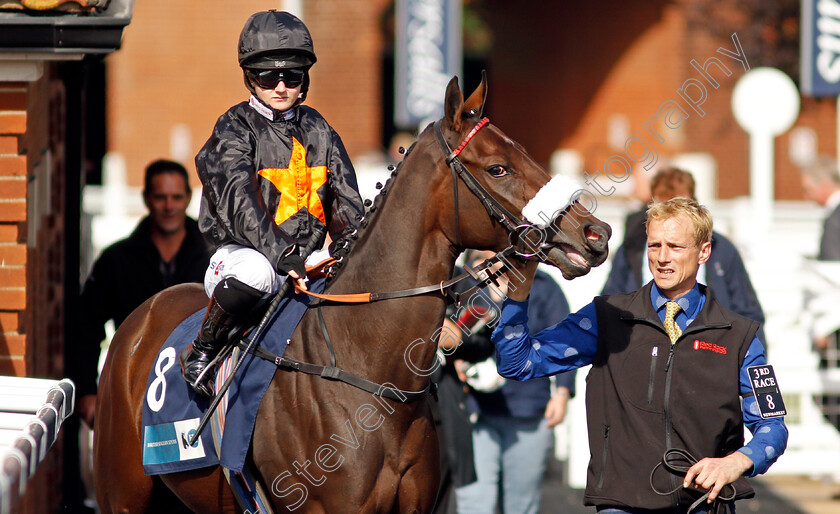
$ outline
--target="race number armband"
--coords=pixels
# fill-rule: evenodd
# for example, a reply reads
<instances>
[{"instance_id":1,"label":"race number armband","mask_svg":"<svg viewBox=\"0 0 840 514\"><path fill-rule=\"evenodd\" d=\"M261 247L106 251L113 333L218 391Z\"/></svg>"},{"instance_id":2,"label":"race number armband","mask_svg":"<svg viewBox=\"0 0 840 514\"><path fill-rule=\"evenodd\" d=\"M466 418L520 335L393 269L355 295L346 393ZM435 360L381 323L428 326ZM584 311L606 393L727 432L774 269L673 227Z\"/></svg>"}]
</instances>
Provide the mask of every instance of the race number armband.
<instances>
[{"instance_id":1,"label":"race number armband","mask_svg":"<svg viewBox=\"0 0 840 514\"><path fill-rule=\"evenodd\" d=\"M751 385L762 419L785 416L786 411L776 377L772 365L749 366L747 370L750 380Z\"/></svg>"}]
</instances>

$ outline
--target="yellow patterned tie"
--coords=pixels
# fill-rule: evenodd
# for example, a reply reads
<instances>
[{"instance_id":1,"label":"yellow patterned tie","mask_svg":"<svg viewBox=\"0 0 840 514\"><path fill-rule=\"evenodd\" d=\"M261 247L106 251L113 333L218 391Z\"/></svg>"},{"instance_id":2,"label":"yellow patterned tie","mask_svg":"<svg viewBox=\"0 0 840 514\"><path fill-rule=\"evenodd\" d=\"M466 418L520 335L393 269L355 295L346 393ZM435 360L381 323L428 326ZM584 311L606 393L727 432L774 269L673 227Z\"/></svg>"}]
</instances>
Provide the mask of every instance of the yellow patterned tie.
<instances>
[{"instance_id":1,"label":"yellow patterned tie","mask_svg":"<svg viewBox=\"0 0 840 514\"><path fill-rule=\"evenodd\" d=\"M682 332L675 320L675 317L681 308L675 301L668 301L666 304L666 314L664 322L664 326L671 340L673 345L681 335Z\"/></svg>"}]
</instances>

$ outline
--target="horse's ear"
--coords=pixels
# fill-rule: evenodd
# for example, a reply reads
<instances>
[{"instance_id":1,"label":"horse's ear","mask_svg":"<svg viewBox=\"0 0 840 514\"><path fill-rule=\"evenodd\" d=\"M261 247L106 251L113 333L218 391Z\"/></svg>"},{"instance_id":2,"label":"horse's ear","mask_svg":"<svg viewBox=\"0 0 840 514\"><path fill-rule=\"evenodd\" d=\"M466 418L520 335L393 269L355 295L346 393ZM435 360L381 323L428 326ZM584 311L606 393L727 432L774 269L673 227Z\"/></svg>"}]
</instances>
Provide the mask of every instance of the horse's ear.
<instances>
[{"instance_id":1,"label":"horse's ear","mask_svg":"<svg viewBox=\"0 0 840 514\"><path fill-rule=\"evenodd\" d=\"M455 131L460 131L461 115L463 104L463 95L459 86L457 76L454 76L449 82L446 90L445 103L445 119Z\"/></svg>"},{"instance_id":2,"label":"horse's ear","mask_svg":"<svg viewBox=\"0 0 840 514\"><path fill-rule=\"evenodd\" d=\"M482 76L480 85L477 88L464 103L463 110L469 113L474 112L478 117L482 116L486 99L487 89L486 71L482 70Z\"/></svg>"}]
</instances>

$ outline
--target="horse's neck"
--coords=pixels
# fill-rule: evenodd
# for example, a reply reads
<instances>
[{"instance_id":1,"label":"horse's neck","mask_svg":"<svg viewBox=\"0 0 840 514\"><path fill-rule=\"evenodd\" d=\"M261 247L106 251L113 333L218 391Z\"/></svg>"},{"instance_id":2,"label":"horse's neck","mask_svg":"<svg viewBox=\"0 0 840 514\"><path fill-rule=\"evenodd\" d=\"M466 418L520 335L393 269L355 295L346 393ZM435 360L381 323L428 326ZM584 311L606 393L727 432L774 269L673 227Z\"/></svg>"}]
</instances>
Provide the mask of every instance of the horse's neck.
<instances>
[{"instance_id":1,"label":"horse's neck","mask_svg":"<svg viewBox=\"0 0 840 514\"><path fill-rule=\"evenodd\" d=\"M367 214L371 225L362 231L361 237L348 257L344 268L330 288L331 292L359 292L360 288L380 288L402 289L426 285L448 279L456 258L451 244L437 225L438 212L441 208L440 200L434 196L439 193L441 184L435 183L435 169L427 169L430 163L441 161L441 156L428 154L438 148L426 145L408 155L405 162L400 166L400 172L388 186L388 192L380 202L375 215Z\"/></svg>"},{"instance_id":2,"label":"horse's neck","mask_svg":"<svg viewBox=\"0 0 840 514\"><path fill-rule=\"evenodd\" d=\"M329 293L385 292L437 284L449 278L454 264L455 256L450 242L436 226L437 212L440 207L433 197L436 190L432 170L416 169L418 163L429 162L431 157L420 152L406 157L399 174L388 187L389 191L349 256L344 268L329 288ZM421 386L428 378L411 371L405 361L404 349L421 338L424 344L416 344L410 358L415 368L426 369L432 364L435 346L431 335L440 328L445 306L442 295L425 295L416 297L386 300L368 306L344 309L353 342L336 353L344 353L355 362L352 366L383 380L389 380L404 388Z\"/></svg>"}]
</instances>

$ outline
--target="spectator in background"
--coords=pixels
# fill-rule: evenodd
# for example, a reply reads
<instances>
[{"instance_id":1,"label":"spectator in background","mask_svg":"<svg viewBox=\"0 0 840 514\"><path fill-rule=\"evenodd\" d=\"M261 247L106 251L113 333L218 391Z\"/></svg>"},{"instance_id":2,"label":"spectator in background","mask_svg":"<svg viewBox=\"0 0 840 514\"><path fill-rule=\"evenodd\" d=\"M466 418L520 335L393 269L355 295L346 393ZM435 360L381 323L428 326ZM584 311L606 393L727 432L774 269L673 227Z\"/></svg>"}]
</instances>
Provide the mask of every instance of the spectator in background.
<instances>
[{"instance_id":1,"label":"spectator in background","mask_svg":"<svg viewBox=\"0 0 840 514\"><path fill-rule=\"evenodd\" d=\"M699 267L697 281L708 286L721 305L749 319L759 322L762 326L758 333L759 340L767 346L763 330L764 314L740 255L732 242L717 232L712 232L711 255L708 262ZM608 295L635 291L654 279L647 265L647 237L645 228L646 206L641 210L627 215L624 240L616 252L608 278L601 294ZM653 201L663 202L676 197L687 197L695 200L695 181L690 173L675 167L666 167L657 172L651 180L651 196Z\"/></svg>"},{"instance_id":2,"label":"spectator in background","mask_svg":"<svg viewBox=\"0 0 840 514\"><path fill-rule=\"evenodd\" d=\"M465 353L456 349L461 343L461 329L447 317L444 321L443 331L438 340L439 349L438 358L440 363L430 377L437 388L437 401L431 403L433 417L435 421L440 453L440 481L436 501L431 513L436 514L457 514L456 489L477 481L472 439L472 425L468 406L468 388L464 385L465 376L455 363L462 363L461 359L470 359L469 355L470 349ZM447 311L447 316L453 315L456 307L450 306Z\"/></svg>"},{"instance_id":3,"label":"spectator in background","mask_svg":"<svg viewBox=\"0 0 840 514\"><path fill-rule=\"evenodd\" d=\"M567 402L574 392L575 372L558 375L553 395L551 380L546 378L525 382L505 381L497 374L492 356L495 348L490 338L493 326L498 320L499 309L508 289L507 274L499 278L500 287L490 287L474 294L481 294L482 301L464 303L454 315L457 325L448 317L449 334L462 341L456 352L446 358L458 371L458 376L470 386L466 403L473 413L472 440L477 481L456 488L457 512L462 513L494 513L498 506L503 514L537 513L540 504L542 480L553 444L552 428L564 420ZM543 329L560 322L570 312L567 300L556 282L546 273L538 270L532 291L529 313L530 324ZM494 252L469 251L467 257L467 264L475 268ZM460 284L465 291L477 283L468 279ZM483 312L469 312L467 304Z\"/></svg>"},{"instance_id":4,"label":"spectator in background","mask_svg":"<svg viewBox=\"0 0 840 514\"><path fill-rule=\"evenodd\" d=\"M823 231L820 241L818 259L822 261L833 261L840 260L840 177L836 160L826 156L821 156L810 166L803 168L801 176L803 189L806 197L823 207L827 213L823 225Z\"/></svg>"},{"instance_id":5,"label":"spectator in background","mask_svg":"<svg viewBox=\"0 0 840 514\"><path fill-rule=\"evenodd\" d=\"M210 249L198 229L197 222L185 214L192 196L187 171L180 163L166 160L158 160L149 164L145 171L143 198L149 214L141 220L130 236L104 249L96 261L83 287L80 302L77 343L74 349L76 361L70 374L76 385L77 398L76 409L88 426L92 427L96 398L98 365L101 341L105 338L104 324L111 319L117 328L133 310L154 294L172 285L188 282L203 282L205 270L209 261Z\"/></svg>"},{"instance_id":6,"label":"spectator in background","mask_svg":"<svg viewBox=\"0 0 840 514\"><path fill-rule=\"evenodd\" d=\"M801 171L801 183L806 197L823 207L826 213L817 257L818 261L840 261L840 177L836 160L826 156L819 156L811 166L804 167ZM814 323L811 329L814 347L819 354L819 369L834 369L840 367L840 334L837 330L838 321L836 285L829 284L814 291L806 308L814 315ZM822 411L827 420L840 430L840 395L818 395L814 398L822 407ZM836 270L828 270L827 275L832 275Z\"/></svg>"}]
</instances>

